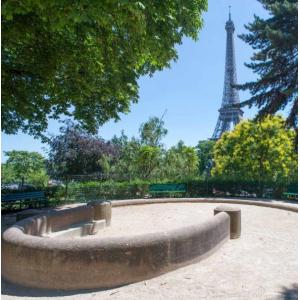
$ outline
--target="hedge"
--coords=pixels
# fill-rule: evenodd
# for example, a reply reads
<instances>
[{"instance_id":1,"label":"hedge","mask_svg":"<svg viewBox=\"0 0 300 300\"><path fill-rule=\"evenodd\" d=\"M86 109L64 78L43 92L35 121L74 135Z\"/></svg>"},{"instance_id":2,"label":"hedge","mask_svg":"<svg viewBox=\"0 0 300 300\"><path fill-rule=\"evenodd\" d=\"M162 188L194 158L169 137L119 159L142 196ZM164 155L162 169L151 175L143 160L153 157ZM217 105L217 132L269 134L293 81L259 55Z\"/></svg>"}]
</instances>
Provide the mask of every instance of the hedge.
<instances>
[{"instance_id":1,"label":"hedge","mask_svg":"<svg viewBox=\"0 0 300 300\"><path fill-rule=\"evenodd\" d=\"M126 182L104 181L92 181L94 182L76 183L72 183L68 185L67 195L64 187L46 188L46 194L50 200L54 200L55 204L69 202L85 202L93 200L111 200L132 199L150 197L148 192L150 184L154 182L140 181ZM187 185L187 192L178 194L166 194L156 195L156 197L201 197L205 196L238 197L260 197L281 199L283 192L290 191L297 192L298 188L297 182L290 184L264 182L262 185L257 182L222 180L213 178L206 181L202 179L192 180L185 182Z\"/></svg>"},{"instance_id":2,"label":"hedge","mask_svg":"<svg viewBox=\"0 0 300 300\"><path fill-rule=\"evenodd\" d=\"M263 197L268 198L281 199L284 192L289 191L298 193L298 187L297 182L287 184L283 183L265 182L261 184L257 182L217 179L219 178L211 178L207 180L199 178L193 180L189 180L185 182L153 182L137 180L130 182L104 181L78 182L71 182L67 189L63 186L59 186L43 188L36 188L35 190L44 190L46 196L49 200L50 206L55 206L59 204L83 202L94 200L111 200L130 199L150 197L148 192L150 184L157 183L187 183L187 193L165 194L156 194L155 197L202 197L206 196L223 197ZM2 190L2 194L21 192L17 191ZM30 190L24 190L23 192L34 190L30 187Z\"/></svg>"}]
</instances>

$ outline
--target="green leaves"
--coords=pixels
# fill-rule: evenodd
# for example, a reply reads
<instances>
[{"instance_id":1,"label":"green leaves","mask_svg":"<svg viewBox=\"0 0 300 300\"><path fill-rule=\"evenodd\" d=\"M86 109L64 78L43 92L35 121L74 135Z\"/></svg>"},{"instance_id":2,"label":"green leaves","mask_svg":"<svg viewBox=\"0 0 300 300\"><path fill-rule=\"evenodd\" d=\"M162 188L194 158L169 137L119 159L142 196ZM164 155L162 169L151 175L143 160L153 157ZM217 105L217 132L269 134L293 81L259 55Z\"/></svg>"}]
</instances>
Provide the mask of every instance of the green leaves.
<instances>
[{"instance_id":1,"label":"green leaves","mask_svg":"<svg viewBox=\"0 0 300 300\"><path fill-rule=\"evenodd\" d=\"M203 175L205 171L208 171L209 164L210 164L213 157L213 148L215 144L215 141L203 140L204 141L199 141L197 147L196 146L197 152L197 154L199 158L199 174L202 175Z\"/></svg>"},{"instance_id":2,"label":"green leaves","mask_svg":"<svg viewBox=\"0 0 300 300\"><path fill-rule=\"evenodd\" d=\"M142 144L151 146L156 147L162 146L160 142L167 134L168 130L164 128L164 124L163 120L158 118L159 117L151 117L148 121L142 124L141 125L139 130L141 138L141 142Z\"/></svg>"},{"instance_id":3,"label":"green leaves","mask_svg":"<svg viewBox=\"0 0 300 300\"><path fill-rule=\"evenodd\" d=\"M151 177L152 173L159 165L159 163L161 155L161 149L157 147L145 145L146 146L141 146L138 152L136 159L137 166L140 174L142 178L147 179Z\"/></svg>"},{"instance_id":4,"label":"green leaves","mask_svg":"<svg viewBox=\"0 0 300 300\"><path fill-rule=\"evenodd\" d=\"M20 151L12 150L14 151L8 151L3 153L8 157L6 164L7 168L12 171L16 179L22 180L22 183L31 176L35 174L45 172L45 160L42 155L36 152Z\"/></svg>"},{"instance_id":5,"label":"green leaves","mask_svg":"<svg viewBox=\"0 0 300 300\"><path fill-rule=\"evenodd\" d=\"M164 168L163 176L172 180L185 180L189 178L192 178L196 176L198 172L199 159L196 152L195 148L187 146L180 140L177 145L172 147L166 152L165 159L163 164Z\"/></svg>"},{"instance_id":6,"label":"green leaves","mask_svg":"<svg viewBox=\"0 0 300 300\"><path fill-rule=\"evenodd\" d=\"M269 116L260 122L250 121L244 121L238 124L232 132L228 132L222 135L221 139L217 142L214 148L214 156L215 166L213 170L213 174L223 177L235 178L237 179L242 178L246 180L278 182L286 181L296 176L297 172L297 157L293 150L293 140L295 136L294 130L285 129L284 119L278 116L273 117Z\"/></svg>"},{"instance_id":7,"label":"green leaves","mask_svg":"<svg viewBox=\"0 0 300 300\"><path fill-rule=\"evenodd\" d=\"M265 20L255 16L253 23L249 24L246 27L250 33L241 35L240 38L252 46L255 51L252 58L252 63L245 65L258 75L258 80L237 86L243 90L249 89L252 96L249 100L243 102L242 105L255 105L259 107L258 120L269 114L273 114L288 107L289 109L289 115L286 121L287 125L296 129L298 126L298 108L297 110L298 99L298 5L296 0L260 0L263 5L270 13L271 17Z\"/></svg>"},{"instance_id":8,"label":"green leaves","mask_svg":"<svg viewBox=\"0 0 300 300\"><path fill-rule=\"evenodd\" d=\"M171 61L177 58L175 45L181 42L184 35L195 39L202 24L201 14L207 7L207 0L188 1L183 4L178 0L170 0L154 2L144 1L78 1L71 4L67 1L55 0L47 1L7 0L2 5L2 129L5 133L14 134L21 130L35 136L41 136L47 128L49 118L60 118L66 115L72 116L90 132L95 133L102 124L111 118L118 119L119 112L128 112L132 103L138 101L138 78L169 66Z\"/></svg>"}]
</instances>

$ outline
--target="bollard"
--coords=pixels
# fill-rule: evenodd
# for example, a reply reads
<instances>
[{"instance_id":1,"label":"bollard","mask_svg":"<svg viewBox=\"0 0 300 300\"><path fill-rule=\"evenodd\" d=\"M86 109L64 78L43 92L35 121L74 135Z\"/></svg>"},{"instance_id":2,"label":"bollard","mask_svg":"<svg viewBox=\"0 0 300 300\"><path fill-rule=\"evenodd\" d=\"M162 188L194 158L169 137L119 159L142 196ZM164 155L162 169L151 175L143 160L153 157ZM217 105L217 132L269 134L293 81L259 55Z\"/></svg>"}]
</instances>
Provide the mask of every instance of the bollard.
<instances>
[{"instance_id":1,"label":"bollard","mask_svg":"<svg viewBox=\"0 0 300 300\"><path fill-rule=\"evenodd\" d=\"M227 206L221 205L223 206L219 206L214 209L214 215L215 215L221 212L224 212L228 214L230 218L230 238L233 239L239 238L241 234L241 209L236 207Z\"/></svg>"},{"instance_id":2,"label":"bollard","mask_svg":"<svg viewBox=\"0 0 300 300\"><path fill-rule=\"evenodd\" d=\"M111 221L112 209L111 202L105 201L92 201L87 204L93 206L94 210L94 220L101 220L105 219L106 221L106 226L110 226L111 225Z\"/></svg>"}]
</instances>

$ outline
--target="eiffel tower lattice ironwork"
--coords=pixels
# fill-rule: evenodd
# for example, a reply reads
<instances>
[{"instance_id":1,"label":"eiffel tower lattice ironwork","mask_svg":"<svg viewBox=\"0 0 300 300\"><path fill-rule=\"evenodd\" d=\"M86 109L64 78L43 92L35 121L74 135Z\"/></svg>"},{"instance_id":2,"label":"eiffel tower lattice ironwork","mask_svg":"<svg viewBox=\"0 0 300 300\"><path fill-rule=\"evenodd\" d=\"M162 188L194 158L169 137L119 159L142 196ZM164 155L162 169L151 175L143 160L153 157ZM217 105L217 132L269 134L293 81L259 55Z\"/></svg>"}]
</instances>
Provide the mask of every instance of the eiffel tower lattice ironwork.
<instances>
[{"instance_id":1,"label":"eiffel tower lattice ironwork","mask_svg":"<svg viewBox=\"0 0 300 300\"><path fill-rule=\"evenodd\" d=\"M223 95L221 108L219 110L219 115L218 120L211 140L216 140L220 138L223 133L232 129L235 125L241 121L244 112L240 108L239 103L240 103L238 91L233 85L237 84L237 80L235 60L234 41L233 33L235 29L233 21L231 19L230 6L229 8L229 19L226 23L225 28L227 32L226 49L225 74Z\"/></svg>"}]
</instances>

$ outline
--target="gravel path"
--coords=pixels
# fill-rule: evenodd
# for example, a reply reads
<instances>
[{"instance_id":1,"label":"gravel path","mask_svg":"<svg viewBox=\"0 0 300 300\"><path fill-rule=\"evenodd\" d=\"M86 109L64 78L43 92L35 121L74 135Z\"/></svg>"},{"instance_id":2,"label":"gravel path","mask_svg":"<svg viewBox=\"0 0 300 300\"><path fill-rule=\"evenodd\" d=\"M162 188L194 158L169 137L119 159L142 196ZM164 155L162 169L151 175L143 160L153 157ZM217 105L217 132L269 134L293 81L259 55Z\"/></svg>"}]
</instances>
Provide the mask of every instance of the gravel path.
<instances>
[{"instance_id":1,"label":"gravel path","mask_svg":"<svg viewBox=\"0 0 300 300\"><path fill-rule=\"evenodd\" d=\"M240 239L228 241L215 253L201 262L187 266L152 279L114 289L97 291L58 292L29 289L2 282L2 299L77 299L99 299L104 300L131 299L135 300L154 299L172 300L203 299L297 299L297 213L270 208L244 205L233 205L240 207L242 211L242 235ZM112 227L101 232L101 236L133 235L166 230L201 222L213 215L213 209L217 204L197 203L187 203L185 204L156 204L113 208Z\"/></svg>"}]
</instances>

